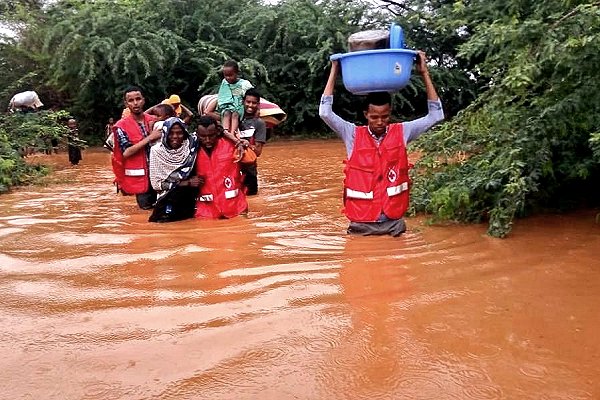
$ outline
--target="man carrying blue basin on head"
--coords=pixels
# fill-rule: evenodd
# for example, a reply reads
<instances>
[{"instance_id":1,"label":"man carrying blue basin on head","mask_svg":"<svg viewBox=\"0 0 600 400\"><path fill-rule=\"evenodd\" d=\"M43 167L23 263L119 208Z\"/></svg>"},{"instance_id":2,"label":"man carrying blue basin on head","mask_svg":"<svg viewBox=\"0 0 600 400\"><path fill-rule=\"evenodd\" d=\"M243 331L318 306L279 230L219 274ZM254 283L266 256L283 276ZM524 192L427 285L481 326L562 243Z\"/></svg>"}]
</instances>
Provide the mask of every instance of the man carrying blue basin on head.
<instances>
[{"instance_id":1,"label":"man carrying blue basin on head","mask_svg":"<svg viewBox=\"0 0 600 400\"><path fill-rule=\"evenodd\" d=\"M331 71L320 102L319 115L324 121L345 143L348 158L344 172L344 213L350 221L347 232L351 234L364 235L391 235L396 237L405 232L406 228L403 218L409 203L409 165L405 146L444 118L441 102L429 75L424 52L418 51L416 69L421 75L425 84L428 102L428 113L425 117L401 123L390 123L391 107L391 95L386 92L369 93L366 97L363 110L367 121L367 126L358 126L341 118L332 111L333 95L335 83L339 68L339 60L332 61Z\"/></svg>"}]
</instances>

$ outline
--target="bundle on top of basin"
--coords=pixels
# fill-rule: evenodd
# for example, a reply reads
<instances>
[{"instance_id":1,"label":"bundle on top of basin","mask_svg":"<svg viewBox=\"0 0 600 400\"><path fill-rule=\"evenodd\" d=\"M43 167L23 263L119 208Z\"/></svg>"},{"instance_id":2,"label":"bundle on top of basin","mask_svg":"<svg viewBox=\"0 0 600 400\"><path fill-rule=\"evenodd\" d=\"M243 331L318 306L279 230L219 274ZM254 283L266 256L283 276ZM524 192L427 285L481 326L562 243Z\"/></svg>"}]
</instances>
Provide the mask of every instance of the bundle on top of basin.
<instances>
[{"instance_id":1,"label":"bundle on top of basin","mask_svg":"<svg viewBox=\"0 0 600 400\"><path fill-rule=\"evenodd\" d=\"M350 36L348 40L349 53L335 54L330 57L331 60L339 60L342 70L342 80L347 90L356 95L362 95L371 92L392 92L403 88L409 83L413 62L417 55L416 51L405 49L402 28L398 25L392 23L389 31L380 30L359 32Z\"/></svg>"}]
</instances>

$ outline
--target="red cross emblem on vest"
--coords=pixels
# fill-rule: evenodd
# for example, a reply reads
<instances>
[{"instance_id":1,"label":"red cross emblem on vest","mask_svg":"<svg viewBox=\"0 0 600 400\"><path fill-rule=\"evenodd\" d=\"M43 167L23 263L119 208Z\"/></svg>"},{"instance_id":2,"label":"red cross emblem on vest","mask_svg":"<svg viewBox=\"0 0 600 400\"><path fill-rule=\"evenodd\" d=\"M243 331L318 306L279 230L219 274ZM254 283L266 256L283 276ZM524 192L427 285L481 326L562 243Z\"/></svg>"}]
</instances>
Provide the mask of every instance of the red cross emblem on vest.
<instances>
[{"instance_id":1,"label":"red cross emblem on vest","mask_svg":"<svg viewBox=\"0 0 600 400\"><path fill-rule=\"evenodd\" d=\"M396 181L397 177L397 173L392 169L390 169L388 173L388 180L393 183L394 182Z\"/></svg>"},{"instance_id":2,"label":"red cross emblem on vest","mask_svg":"<svg viewBox=\"0 0 600 400\"><path fill-rule=\"evenodd\" d=\"M231 178L230 177L226 177L224 180L224 187L225 185L226 189L230 189L231 188L233 183L232 182Z\"/></svg>"}]
</instances>

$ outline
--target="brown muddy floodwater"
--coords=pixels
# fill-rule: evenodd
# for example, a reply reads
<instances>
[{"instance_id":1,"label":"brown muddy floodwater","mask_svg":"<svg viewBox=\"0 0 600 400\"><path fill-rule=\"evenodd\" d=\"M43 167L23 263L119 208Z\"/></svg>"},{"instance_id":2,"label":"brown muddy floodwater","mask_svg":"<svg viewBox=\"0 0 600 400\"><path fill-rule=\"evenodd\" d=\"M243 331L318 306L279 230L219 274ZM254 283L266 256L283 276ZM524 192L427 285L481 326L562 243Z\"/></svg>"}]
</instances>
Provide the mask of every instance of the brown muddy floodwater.
<instances>
[{"instance_id":1,"label":"brown muddy floodwater","mask_svg":"<svg viewBox=\"0 0 600 400\"><path fill-rule=\"evenodd\" d=\"M46 161L59 165L47 186L25 188L0 197L0 399L562 399L600 399L600 228L591 211L567 216L546 216L519 221L509 239L499 240L485 236L486 226L428 226L423 218L408 218L409 231L400 238L361 238L345 236L346 220L340 213L343 146L338 140L269 144L260 163L261 195L250 199L250 216L226 221L186 221L170 224L147 224L148 213L137 209L134 198L115 196L107 151L87 150L79 167L67 167L67 154L51 155Z\"/></svg>"}]
</instances>

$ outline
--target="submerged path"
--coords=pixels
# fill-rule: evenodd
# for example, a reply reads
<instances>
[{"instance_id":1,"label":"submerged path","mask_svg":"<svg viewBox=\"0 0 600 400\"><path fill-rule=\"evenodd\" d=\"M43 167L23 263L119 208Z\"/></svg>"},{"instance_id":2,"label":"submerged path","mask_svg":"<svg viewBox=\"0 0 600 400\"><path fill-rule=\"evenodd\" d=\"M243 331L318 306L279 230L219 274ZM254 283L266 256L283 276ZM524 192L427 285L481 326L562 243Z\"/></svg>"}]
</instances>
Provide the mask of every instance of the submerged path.
<instances>
[{"instance_id":1,"label":"submerged path","mask_svg":"<svg viewBox=\"0 0 600 400\"><path fill-rule=\"evenodd\" d=\"M186 221L170 224L147 224L148 213L137 209L134 198L115 196L107 151L86 151L81 166L68 168L66 153L46 157L58 167L46 186L25 188L0 198L0 399L546 399L600 399L600 311L600 228L591 212L519 220L508 240L487 238L484 225L427 226L422 218L408 218L409 232L400 238L359 238L345 236L346 221L340 213L343 145L335 140L269 144L260 163L260 195L250 199L250 216L226 221Z\"/></svg>"}]
</instances>

